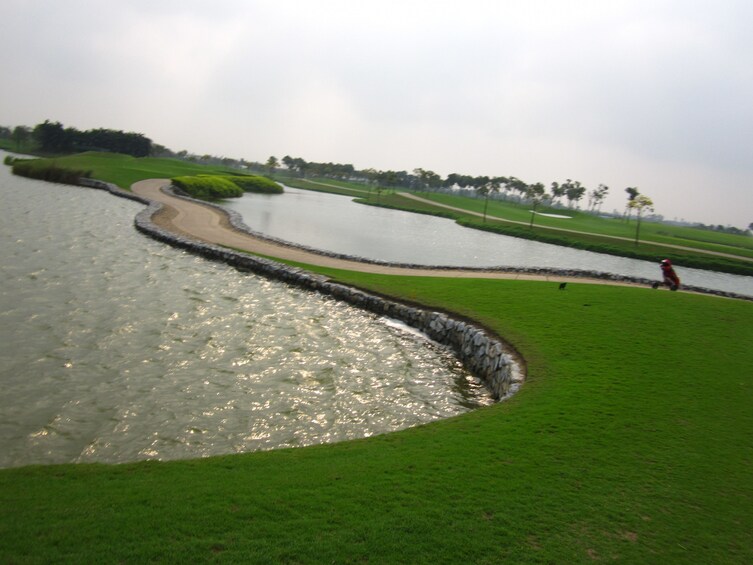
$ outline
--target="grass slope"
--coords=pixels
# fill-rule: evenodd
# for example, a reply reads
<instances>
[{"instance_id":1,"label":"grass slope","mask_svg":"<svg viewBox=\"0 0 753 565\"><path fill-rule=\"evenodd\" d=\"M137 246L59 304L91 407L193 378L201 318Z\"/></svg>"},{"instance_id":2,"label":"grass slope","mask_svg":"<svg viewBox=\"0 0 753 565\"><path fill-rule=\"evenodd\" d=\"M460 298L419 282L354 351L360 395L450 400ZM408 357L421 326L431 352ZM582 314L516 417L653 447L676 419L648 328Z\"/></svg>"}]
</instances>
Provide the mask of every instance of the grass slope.
<instances>
[{"instance_id":1,"label":"grass slope","mask_svg":"<svg viewBox=\"0 0 753 565\"><path fill-rule=\"evenodd\" d=\"M573 284L561 292L552 284L538 282L394 277L327 271L340 280L473 318L507 338L527 358L529 377L521 391L503 403L451 419L385 436L327 446L167 463L34 467L0 470L0 562L169 562L386 563L562 563L618 560L629 563L745 563L753 561L753 387L752 379L753 303L646 289Z\"/></svg>"},{"instance_id":2,"label":"grass slope","mask_svg":"<svg viewBox=\"0 0 753 565\"><path fill-rule=\"evenodd\" d=\"M393 190L371 191L363 185L330 179L302 179L277 176L287 185L309 190L353 196L360 203L455 219L462 226L499 233L510 236L619 256L657 262L662 258L668 258L685 267L710 270L753 277L753 237L705 230L690 227L643 221L639 245L635 246L636 224L635 217L629 223L619 219L601 217L573 209L564 210L541 207L536 215L533 229L529 228L531 217L530 205L509 201L489 200L486 222L479 215L483 214L485 203L483 199L442 193L424 192L416 193L425 201L418 201ZM547 213L566 215L567 219L546 216Z\"/></svg>"},{"instance_id":3,"label":"grass slope","mask_svg":"<svg viewBox=\"0 0 753 565\"><path fill-rule=\"evenodd\" d=\"M238 171L234 169L202 165L174 159L160 158L137 158L121 154L94 152L87 152L68 156L35 160L41 165L52 162L57 166L79 170L92 171L92 178L110 182L124 189L129 189L134 182L152 178L167 178L214 173L218 174L235 175Z\"/></svg>"},{"instance_id":4,"label":"grass slope","mask_svg":"<svg viewBox=\"0 0 753 565\"><path fill-rule=\"evenodd\" d=\"M525 239L531 239L551 244L578 248L600 253L658 262L663 257L686 267L753 276L753 251L742 247L734 247L687 240L671 242L658 236L654 241L642 238L637 247L632 239L595 232L572 232L578 223L568 223L568 232L537 224L531 229L527 223L521 225L518 220L503 220L498 216L489 215L486 222L472 214L479 201L467 198L457 198L468 203L467 212L437 207L428 202L420 202L398 194L386 194L377 199L373 197L369 199L361 198L356 201L367 204L419 213L430 214L455 219L459 225ZM744 243L753 239L745 236L736 236ZM671 245L683 245L684 249L676 248ZM660 239L665 240L665 244L656 243ZM729 256L719 256L714 253L723 253Z\"/></svg>"},{"instance_id":5,"label":"grass slope","mask_svg":"<svg viewBox=\"0 0 753 565\"><path fill-rule=\"evenodd\" d=\"M753 237L699 229L687 226L678 226L644 220L641 224L641 240L647 239L658 242L680 245L697 245L702 248L743 254L745 249L751 253L744 256L753 257ZM541 215L536 216L535 225L541 227L562 228L583 231L596 234L635 239L636 221L634 217L628 222L613 218L605 218L573 209L550 209L542 206L538 211L542 213L550 213L569 216L570 219L553 218ZM521 222L528 224L531 218L531 205L502 201L490 200L487 213L491 216ZM420 192L421 197L442 204L466 209L479 213L483 212L484 200L445 194Z\"/></svg>"}]
</instances>

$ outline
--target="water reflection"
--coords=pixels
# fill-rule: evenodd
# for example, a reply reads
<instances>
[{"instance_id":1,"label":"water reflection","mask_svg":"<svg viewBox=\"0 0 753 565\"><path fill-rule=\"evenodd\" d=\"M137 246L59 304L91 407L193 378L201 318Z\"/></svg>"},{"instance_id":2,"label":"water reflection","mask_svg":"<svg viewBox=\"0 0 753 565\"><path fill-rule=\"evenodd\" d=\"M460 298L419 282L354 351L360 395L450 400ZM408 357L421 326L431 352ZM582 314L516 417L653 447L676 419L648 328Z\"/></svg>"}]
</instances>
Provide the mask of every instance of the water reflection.
<instances>
[{"instance_id":1,"label":"water reflection","mask_svg":"<svg viewBox=\"0 0 753 565\"><path fill-rule=\"evenodd\" d=\"M445 350L389 325L383 320L338 302L213 263L146 238L133 229L133 217L143 206L96 191L16 178L0 170L0 195L3 203L0 227L0 342L0 466L81 461L116 462L150 458L175 459L335 441L378 434L458 414L492 401L486 391Z\"/></svg>"},{"instance_id":2,"label":"water reflection","mask_svg":"<svg viewBox=\"0 0 753 565\"><path fill-rule=\"evenodd\" d=\"M225 206L240 213L251 228L267 235L305 246L375 260L426 265L489 267L505 266L518 267L538 267L592 270L629 276L660 279L658 264L562 247L465 228L448 219L374 207L354 203L350 197L302 190L286 187L285 195L262 195L246 194L242 198L226 202ZM753 296L753 278L678 267L679 274L686 284Z\"/></svg>"}]
</instances>

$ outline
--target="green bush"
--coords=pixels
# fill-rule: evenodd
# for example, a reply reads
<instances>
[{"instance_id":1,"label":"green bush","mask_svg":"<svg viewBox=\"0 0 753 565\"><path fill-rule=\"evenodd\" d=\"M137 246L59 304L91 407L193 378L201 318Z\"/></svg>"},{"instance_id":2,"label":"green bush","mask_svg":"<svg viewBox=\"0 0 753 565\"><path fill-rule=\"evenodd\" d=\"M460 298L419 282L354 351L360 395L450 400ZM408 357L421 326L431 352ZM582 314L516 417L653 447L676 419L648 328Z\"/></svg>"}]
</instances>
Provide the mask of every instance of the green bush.
<instances>
[{"instance_id":1,"label":"green bush","mask_svg":"<svg viewBox=\"0 0 753 565\"><path fill-rule=\"evenodd\" d=\"M226 177L241 188L244 192L248 192L270 194L279 194L283 193L283 189L281 185L265 177L252 175L238 175Z\"/></svg>"},{"instance_id":2,"label":"green bush","mask_svg":"<svg viewBox=\"0 0 753 565\"><path fill-rule=\"evenodd\" d=\"M236 184L224 176L206 175L200 175L196 176L185 176L175 177L171 179L173 184L193 197L208 200L215 200L238 197L242 196L243 190Z\"/></svg>"},{"instance_id":3,"label":"green bush","mask_svg":"<svg viewBox=\"0 0 753 565\"><path fill-rule=\"evenodd\" d=\"M41 160L32 160L14 159L12 163L12 172L17 175L57 183L77 185L80 178L84 177L88 178L92 176L92 171L88 171L59 167L52 162Z\"/></svg>"}]
</instances>

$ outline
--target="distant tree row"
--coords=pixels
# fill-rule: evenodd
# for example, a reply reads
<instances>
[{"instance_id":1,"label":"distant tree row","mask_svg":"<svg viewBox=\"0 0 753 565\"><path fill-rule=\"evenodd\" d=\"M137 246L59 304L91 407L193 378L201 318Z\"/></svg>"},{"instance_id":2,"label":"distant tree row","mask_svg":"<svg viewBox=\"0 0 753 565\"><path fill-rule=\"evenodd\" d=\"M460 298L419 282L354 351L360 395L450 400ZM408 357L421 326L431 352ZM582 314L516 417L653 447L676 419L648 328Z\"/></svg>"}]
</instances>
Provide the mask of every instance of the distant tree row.
<instances>
[{"instance_id":1,"label":"distant tree row","mask_svg":"<svg viewBox=\"0 0 753 565\"><path fill-rule=\"evenodd\" d=\"M0 139L8 139L13 141L15 150L32 149L41 153L50 153L54 154L71 153L86 151L101 151L121 153L138 157L150 156L153 152L152 141L142 134L108 129L96 129L83 131L70 127L65 127L59 122L46 121L31 128L24 126L17 126L12 129L4 126L0 127Z\"/></svg>"},{"instance_id":2,"label":"distant tree row","mask_svg":"<svg viewBox=\"0 0 753 565\"><path fill-rule=\"evenodd\" d=\"M0 126L0 139L12 140L14 149L19 152L26 148L27 144L31 139L31 129L25 126L17 126L12 129L4 126Z\"/></svg>"},{"instance_id":3,"label":"distant tree row","mask_svg":"<svg viewBox=\"0 0 753 565\"><path fill-rule=\"evenodd\" d=\"M569 208L577 207L584 196L588 196L588 210L599 211L609 189L606 185L601 184L590 192L580 182L569 179L561 183L552 182L548 194L543 183L527 183L513 176L507 177L471 176L452 172L445 179L433 171L417 168L411 173L404 171L366 169L357 171L351 164L322 163L308 162L299 157L284 156L281 162L290 173L300 177L325 177L379 185L390 188L402 188L414 190L434 190L458 188L474 191L487 200L494 194L499 194L503 198L511 198L539 203L544 202L555 206L560 204L563 198L567 199ZM267 160L266 167L271 174L281 163L273 155Z\"/></svg>"},{"instance_id":4,"label":"distant tree row","mask_svg":"<svg viewBox=\"0 0 753 565\"><path fill-rule=\"evenodd\" d=\"M726 233L737 235L750 235L750 232L753 231L753 222L751 222L746 230L741 229L733 226L713 225L708 225L701 223L697 223L693 224L692 223L693 227L704 230L711 231Z\"/></svg>"},{"instance_id":5,"label":"distant tree row","mask_svg":"<svg viewBox=\"0 0 753 565\"><path fill-rule=\"evenodd\" d=\"M293 158L289 156L282 157L282 162L288 170L298 176L304 177L308 176L323 177L345 179L352 178L356 172L352 164L321 163L308 162L300 158ZM270 157L267 162L267 166L273 170L280 164L275 157Z\"/></svg>"},{"instance_id":6,"label":"distant tree row","mask_svg":"<svg viewBox=\"0 0 753 565\"><path fill-rule=\"evenodd\" d=\"M63 153L87 151L103 151L120 153L140 157L151 155L152 145L151 140L142 134L108 129L97 129L81 131L71 127L66 128L59 122L46 121L37 125L32 131L32 135L38 144L40 151L54 153Z\"/></svg>"},{"instance_id":7,"label":"distant tree row","mask_svg":"<svg viewBox=\"0 0 753 565\"><path fill-rule=\"evenodd\" d=\"M412 172L388 170L384 171L371 168L358 170L351 164L309 162L301 158L287 155L280 160L273 156L269 157L265 164L223 157L190 154L185 150L175 152L146 138L143 134L104 129L81 131L47 120L32 129L24 126L8 127L0 126L0 139L11 139L19 151L32 140L36 142L38 151L50 153L65 153L91 150L123 153L137 157L154 156L171 157L206 164L217 164L273 174L281 164L293 175L301 177L321 177L352 181L389 188L403 188L413 190L439 190L460 189L472 191L487 201L496 194L500 198L530 202L535 209L538 204L563 206L563 200L567 199L567 207L580 209L581 200L587 195L587 211L599 212L610 188L602 183L590 191L578 181L567 179L563 182L552 182L548 189L542 182L528 183L514 176L474 176L452 173L445 178L430 170L416 168ZM628 196L623 218L629 223L632 211L636 211L639 222L644 212L653 212L653 202L634 187L629 187L624 190ZM729 226L710 226L695 224L699 228L730 233L749 233L753 228L752 222L745 231Z\"/></svg>"}]
</instances>

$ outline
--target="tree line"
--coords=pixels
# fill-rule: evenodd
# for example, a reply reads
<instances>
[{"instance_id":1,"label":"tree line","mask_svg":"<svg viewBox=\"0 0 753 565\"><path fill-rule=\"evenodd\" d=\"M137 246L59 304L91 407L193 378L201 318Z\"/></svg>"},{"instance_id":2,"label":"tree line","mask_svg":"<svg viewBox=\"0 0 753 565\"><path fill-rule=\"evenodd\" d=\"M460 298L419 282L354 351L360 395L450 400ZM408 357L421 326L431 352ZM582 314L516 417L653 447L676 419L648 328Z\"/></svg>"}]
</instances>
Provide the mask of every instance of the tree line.
<instances>
[{"instance_id":1,"label":"tree line","mask_svg":"<svg viewBox=\"0 0 753 565\"><path fill-rule=\"evenodd\" d=\"M590 191L578 181L567 179L562 182L554 181L548 187L540 182L528 183L514 176L474 176L452 172L444 178L433 171L417 167L411 172L369 168L357 171L352 164L310 162L300 158L287 155L280 160L271 155L265 164L209 155L197 156L184 151L174 152L168 148L153 142L142 134L102 128L84 131L47 120L31 129L21 125L12 129L0 125L0 139L11 139L19 151L33 139L39 151L47 153L70 153L84 151L104 151L122 153L136 157L157 156L169 157L201 163L215 164L273 174L283 164L290 174L300 177L318 177L352 181L380 187L419 190L466 189L487 200L496 194L503 198L529 202L536 208L540 203L556 207L563 206L566 199L568 208L580 209L582 199L587 198L586 210L599 213L610 188L602 183ZM627 199L623 217L628 223L634 210L639 219L646 212L653 212L653 202L634 187L625 188ZM753 227L752 222L745 231L729 226L715 226L695 225L704 229L733 233L748 233Z\"/></svg>"},{"instance_id":2,"label":"tree line","mask_svg":"<svg viewBox=\"0 0 753 565\"><path fill-rule=\"evenodd\" d=\"M554 182L548 187L542 183L529 183L513 176L474 176L457 173L452 173L443 178L433 171L421 168L417 168L412 171L377 170L372 168L358 170L351 164L323 163L309 162L299 157L292 157L287 155L280 160L273 156L269 157L265 166L269 173L274 173L281 164L292 174L299 177L320 177L359 182L390 188L402 188L412 190L436 190L457 188L471 190L488 200L492 195L497 194L504 198L511 198L556 206L563 204L563 200L567 199L567 206L580 208L580 201L587 196L587 209L591 211L600 211L601 206L609 191L609 187L603 184L590 191L578 181L567 179L562 182Z\"/></svg>"},{"instance_id":3,"label":"tree line","mask_svg":"<svg viewBox=\"0 0 753 565\"><path fill-rule=\"evenodd\" d=\"M144 157L152 154L152 141L142 134L102 128L82 131L72 127L65 127L59 122L46 121L31 128L24 126L17 126L12 130L8 128L0 128L0 137L13 140L19 150L32 140L36 143L36 148L39 152L55 154L89 151L103 151L120 153L137 157Z\"/></svg>"}]
</instances>

